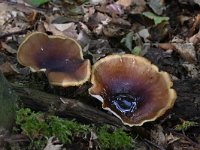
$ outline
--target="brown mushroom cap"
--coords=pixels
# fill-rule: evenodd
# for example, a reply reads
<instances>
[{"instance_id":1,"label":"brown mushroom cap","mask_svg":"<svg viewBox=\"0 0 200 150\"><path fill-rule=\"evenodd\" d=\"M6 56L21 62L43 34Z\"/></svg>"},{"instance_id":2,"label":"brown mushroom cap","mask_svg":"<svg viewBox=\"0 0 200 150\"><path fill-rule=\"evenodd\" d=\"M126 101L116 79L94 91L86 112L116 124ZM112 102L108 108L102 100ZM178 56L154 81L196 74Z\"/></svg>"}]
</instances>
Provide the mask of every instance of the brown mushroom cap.
<instances>
[{"instance_id":1,"label":"brown mushroom cap","mask_svg":"<svg viewBox=\"0 0 200 150\"><path fill-rule=\"evenodd\" d=\"M79 44L73 39L59 36L48 36L47 34L40 32L33 32L26 37L24 41L20 44L17 55L18 62L23 65L30 67L32 71L45 71L49 80L50 84L62 86L66 87L71 86L81 85L89 79L91 70L90 60L84 60L83 57L82 50Z\"/></svg>"},{"instance_id":2,"label":"brown mushroom cap","mask_svg":"<svg viewBox=\"0 0 200 150\"><path fill-rule=\"evenodd\" d=\"M148 60L142 57L129 54L123 55L111 55L104 58L98 61L93 67L92 73L92 77L91 81L93 85L89 90L90 94L98 99L102 102L102 107L106 110L110 111L119 118L120 118L125 125L134 126L140 126L144 123L149 121L153 121L157 118L164 114L168 109L172 107L174 103L176 98L176 94L175 90L171 88L173 84L168 73L164 72L159 72L157 67L149 62Z\"/></svg>"}]
</instances>

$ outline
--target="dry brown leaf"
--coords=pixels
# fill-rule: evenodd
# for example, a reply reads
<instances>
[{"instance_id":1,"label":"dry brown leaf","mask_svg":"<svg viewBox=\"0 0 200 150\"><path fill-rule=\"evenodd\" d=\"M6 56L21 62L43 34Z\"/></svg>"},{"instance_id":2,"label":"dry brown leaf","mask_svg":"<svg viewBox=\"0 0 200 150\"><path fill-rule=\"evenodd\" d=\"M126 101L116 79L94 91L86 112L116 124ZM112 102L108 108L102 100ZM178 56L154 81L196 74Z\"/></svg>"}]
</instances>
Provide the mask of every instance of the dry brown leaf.
<instances>
[{"instance_id":1,"label":"dry brown leaf","mask_svg":"<svg viewBox=\"0 0 200 150\"><path fill-rule=\"evenodd\" d=\"M193 64L190 64L186 62L181 65L187 70L188 74L188 76L192 78L196 78L200 77L200 71L199 70L200 68L197 68L197 66Z\"/></svg>"},{"instance_id":2,"label":"dry brown leaf","mask_svg":"<svg viewBox=\"0 0 200 150\"><path fill-rule=\"evenodd\" d=\"M190 63L196 63L197 60L195 48L193 44L194 43L183 43L185 42L181 39L177 38L175 40L175 38L171 41L174 43L161 43L157 44L158 47L165 50L174 50L178 53L179 53L181 57L185 60Z\"/></svg>"},{"instance_id":3,"label":"dry brown leaf","mask_svg":"<svg viewBox=\"0 0 200 150\"><path fill-rule=\"evenodd\" d=\"M0 3L0 8L1 12L10 11L14 10L11 8L13 7L9 7L8 4L4 3Z\"/></svg>"},{"instance_id":4,"label":"dry brown leaf","mask_svg":"<svg viewBox=\"0 0 200 150\"><path fill-rule=\"evenodd\" d=\"M197 60L196 55L195 47L194 47L193 43L173 43L173 46L175 46L176 50L180 55L183 59L191 63L196 63Z\"/></svg>"},{"instance_id":5,"label":"dry brown leaf","mask_svg":"<svg viewBox=\"0 0 200 150\"><path fill-rule=\"evenodd\" d=\"M131 26L130 22L124 19L120 18L112 18L110 22L113 24L122 26L131 27Z\"/></svg>"},{"instance_id":6,"label":"dry brown leaf","mask_svg":"<svg viewBox=\"0 0 200 150\"><path fill-rule=\"evenodd\" d=\"M123 6L125 8L129 7L132 3L134 1L130 0L118 0L116 3L119 5Z\"/></svg>"},{"instance_id":7,"label":"dry brown leaf","mask_svg":"<svg viewBox=\"0 0 200 150\"><path fill-rule=\"evenodd\" d=\"M177 21L183 26L185 22L189 20L191 17L183 15L179 15L178 17L177 15Z\"/></svg>"},{"instance_id":8,"label":"dry brown leaf","mask_svg":"<svg viewBox=\"0 0 200 150\"><path fill-rule=\"evenodd\" d=\"M117 15L121 15L125 13L124 12L120 5L116 3L111 4L107 5L105 9L113 16Z\"/></svg>"},{"instance_id":9,"label":"dry brown leaf","mask_svg":"<svg viewBox=\"0 0 200 150\"><path fill-rule=\"evenodd\" d=\"M18 73L17 71L16 73L16 71L12 65L8 62L6 62L1 65L0 66L0 71L5 75L12 75Z\"/></svg>"},{"instance_id":10,"label":"dry brown leaf","mask_svg":"<svg viewBox=\"0 0 200 150\"><path fill-rule=\"evenodd\" d=\"M54 34L52 35L57 35L70 37L76 39L77 39L78 36L75 23L71 22L73 23L59 24L50 24L44 23L44 26L46 30L51 32Z\"/></svg>"},{"instance_id":11,"label":"dry brown leaf","mask_svg":"<svg viewBox=\"0 0 200 150\"><path fill-rule=\"evenodd\" d=\"M175 50L175 46L171 43L159 43L158 42L157 47L162 49L165 50Z\"/></svg>"},{"instance_id":12,"label":"dry brown leaf","mask_svg":"<svg viewBox=\"0 0 200 150\"><path fill-rule=\"evenodd\" d=\"M34 10L28 13L26 13L26 20L31 24L36 20L37 12Z\"/></svg>"},{"instance_id":13,"label":"dry brown leaf","mask_svg":"<svg viewBox=\"0 0 200 150\"><path fill-rule=\"evenodd\" d=\"M110 22L110 17L107 15L102 13L96 12L98 13L93 14L89 19L87 23L88 27L92 29L92 30L98 27L100 23L101 24L108 24L109 20Z\"/></svg>"},{"instance_id":14,"label":"dry brown leaf","mask_svg":"<svg viewBox=\"0 0 200 150\"><path fill-rule=\"evenodd\" d=\"M5 43L3 42L1 42L1 44L2 48L3 48L8 52L12 54L16 54L17 52L18 51L14 49Z\"/></svg>"},{"instance_id":15,"label":"dry brown leaf","mask_svg":"<svg viewBox=\"0 0 200 150\"><path fill-rule=\"evenodd\" d=\"M110 25L106 26L103 28L103 34L108 37L116 37L124 35L124 33L122 32L120 27L119 26L115 26Z\"/></svg>"},{"instance_id":16,"label":"dry brown leaf","mask_svg":"<svg viewBox=\"0 0 200 150\"><path fill-rule=\"evenodd\" d=\"M11 7L8 7L8 5L3 3L0 3L0 26L3 26L6 21L7 21L11 18L11 14L8 12L11 11L13 10L9 8Z\"/></svg>"},{"instance_id":17,"label":"dry brown leaf","mask_svg":"<svg viewBox=\"0 0 200 150\"><path fill-rule=\"evenodd\" d=\"M40 21L42 22L39 22L37 27L37 31L42 32L44 32L45 34L46 30L46 29L44 25L44 22Z\"/></svg>"},{"instance_id":18,"label":"dry brown leaf","mask_svg":"<svg viewBox=\"0 0 200 150\"><path fill-rule=\"evenodd\" d=\"M142 13L145 9L146 8L146 4L145 0L133 0L133 5L135 6L131 9L131 13L134 14L138 14Z\"/></svg>"},{"instance_id":19,"label":"dry brown leaf","mask_svg":"<svg viewBox=\"0 0 200 150\"><path fill-rule=\"evenodd\" d=\"M189 42L193 43L195 45L200 42L200 29L199 32L191 37L189 38Z\"/></svg>"},{"instance_id":20,"label":"dry brown leaf","mask_svg":"<svg viewBox=\"0 0 200 150\"><path fill-rule=\"evenodd\" d=\"M154 127L151 131L151 134L150 135L152 140L157 144L163 146L166 144L166 138L164 134L162 126L158 125L155 125L155 129Z\"/></svg>"},{"instance_id":21,"label":"dry brown leaf","mask_svg":"<svg viewBox=\"0 0 200 150\"><path fill-rule=\"evenodd\" d=\"M195 20L193 24L188 33L188 36L191 37L194 33L196 29L200 24L200 15L199 13L196 17L195 15Z\"/></svg>"},{"instance_id":22,"label":"dry brown leaf","mask_svg":"<svg viewBox=\"0 0 200 150\"><path fill-rule=\"evenodd\" d=\"M167 144L170 144L175 142L181 138L175 136L171 133L168 135L166 135Z\"/></svg>"},{"instance_id":23,"label":"dry brown leaf","mask_svg":"<svg viewBox=\"0 0 200 150\"><path fill-rule=\"evenodd\" d=\"M89 18L95 13L95 11L94 7L88 7L90 8L86 7L83 7L84 15L83 21L84 20L86 22L88 22Z\"/></svg>"}]
</instances>

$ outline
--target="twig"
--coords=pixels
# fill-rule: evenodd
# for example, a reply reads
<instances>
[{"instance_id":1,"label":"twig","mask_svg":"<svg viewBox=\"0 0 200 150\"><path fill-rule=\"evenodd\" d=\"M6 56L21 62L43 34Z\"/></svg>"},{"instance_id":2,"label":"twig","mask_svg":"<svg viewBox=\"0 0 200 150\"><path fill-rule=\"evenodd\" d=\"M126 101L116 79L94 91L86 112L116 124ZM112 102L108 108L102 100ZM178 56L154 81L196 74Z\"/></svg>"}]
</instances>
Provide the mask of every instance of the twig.
<instances>
[{"instance_id":1,"label":"twig","mask_svg":"<svg viewBox=\"0 0 200 150\"><path fill-rule=\"evenodd\" d=\"M159 146L152 142L147 139L144 139L145 142L155 147L160 150L165 150L165 149Z\"/></svg>"},{"instance_id":2,"label":"twig","mask_svg":"<svg viewBox=\"0 0 200 150\"><path fill-rule=\"evenodd\" d=\"M42 14L45 14L47 11L44 9L34 7L28 6L24 5L26 4L22 4L15 2L11 2L3 0L2 1L0 0L0 3L2 3L6 4L11 7L15 9L20 10L24 12L26 12L28 10L36 10L34 11L38 12Z\"/></svg>"},{"instance_id":3,"label":"twig","mask_svg":"<svg viewBox=\"0 0 200 150\"><path fill-rule=\"evenodd\" d=\"M18 31L9 33L6 33L0 36L0 39L4 39L10 36L17 35L21 35L25 34L34 27L30 27L28 28L27 28L23 30Z\"/></svg>"},{"instance_id":4,"label":"twig","mask_svg":"<svg viewBox=\"0 0 200 150\"><path fill-rule=\"evenodd\" d=\"M181 136L191 143L193 146L200 149L200 144L195 142L188 137L184 134L175 132L174 130L170 129L167 130L169 131L176 135L181 137Z\"/></svg>"}]
</instances>

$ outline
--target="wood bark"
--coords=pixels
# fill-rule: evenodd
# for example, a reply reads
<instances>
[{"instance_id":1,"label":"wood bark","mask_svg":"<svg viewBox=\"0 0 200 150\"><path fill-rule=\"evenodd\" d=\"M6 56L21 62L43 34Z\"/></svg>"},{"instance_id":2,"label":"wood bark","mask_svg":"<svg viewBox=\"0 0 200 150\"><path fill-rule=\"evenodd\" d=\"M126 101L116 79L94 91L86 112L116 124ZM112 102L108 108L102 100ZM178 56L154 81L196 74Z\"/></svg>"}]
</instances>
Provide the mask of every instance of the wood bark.
<instances>
[{"instance_id":1,"label":"wood bark","mask_svg":"<svg viewBox=\"0 0 200 150\"><path fill-rule=\"evenodd\" d=\"M82 102L78 100L61 97L43 92L36 90L17 86L13 86L14 91L15 90L21 101L25 106L37 111L43 111L47 112L48 111L62 117L70 117L86 121L99 124L103 124L103 123L112 125L117 126L122 126L122 124L120 120L115 117L93 107L83 103Z\"/></svg>"},{"instance_id":2,"label":"wood bark","mask_svg":"<svg viewBox=\"0 0 200 150\"><path fill-rule=\"evenodd\" d=\"M12 129L12 125L14 124L15 120L15 106L16 96L8 82L5 78L1 72L0 73L0 138L1 136L1 135L5 134L8 130Z\"/></svg>"}]
</instances>

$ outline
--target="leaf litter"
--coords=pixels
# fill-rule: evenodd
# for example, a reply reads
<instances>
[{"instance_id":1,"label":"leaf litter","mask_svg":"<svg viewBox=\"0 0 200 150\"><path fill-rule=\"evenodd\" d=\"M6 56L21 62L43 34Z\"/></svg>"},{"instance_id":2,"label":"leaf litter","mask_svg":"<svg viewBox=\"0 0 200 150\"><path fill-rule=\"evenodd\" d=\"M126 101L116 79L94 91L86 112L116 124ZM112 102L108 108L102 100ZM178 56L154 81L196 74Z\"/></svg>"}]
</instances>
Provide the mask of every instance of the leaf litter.
<instances>
[{"instance_id":1,"label":"leaf litter","mask_svg":"<svg viewBox=\"0 0 200 150\"><path fill-rule=\"evenodd\" d=\"M23 82L31 79L27 76L32 74L22 69L28 69L18 65L16 59L17 47L28 32L36 31L45 32L49 34L67 36L78 40L84 51L84 57L91 59L92 63L107 55L117 53L132 53L138 55L142 55L150 59L153 63L158 64L159 68L169 73L180 81L182 78L195 79L200 77L200 69L199 65L200 51L199 43L200 39L200 20L199 1L185 1L151 0L147 1L131 0L126 0L108 1L102 0L78 1L32 0L15 0L13 1L0 1L0 37L1 41L0 52L0 69L6 77L15 82ZM196 149L199 141L200 131L197 131L198 135L194 138L186 130L185 137L181 133L173 132L166 129L173 128L174 123L169 121L167 126L162 124L161 121L155 122L159 125L154 125L148 133L149 126L142 127L147 134L142 139L148 138L147 142L142 143L141 147L153 147L177 149L181 149L186 147L189 149ZM47 147L53 147L50 137ZM60 149L59 145L52 149ZM161 65L163 61L167 64L164 66ZM95 143L88 141L94 147Z\"/></svg>"}]
</instances>

